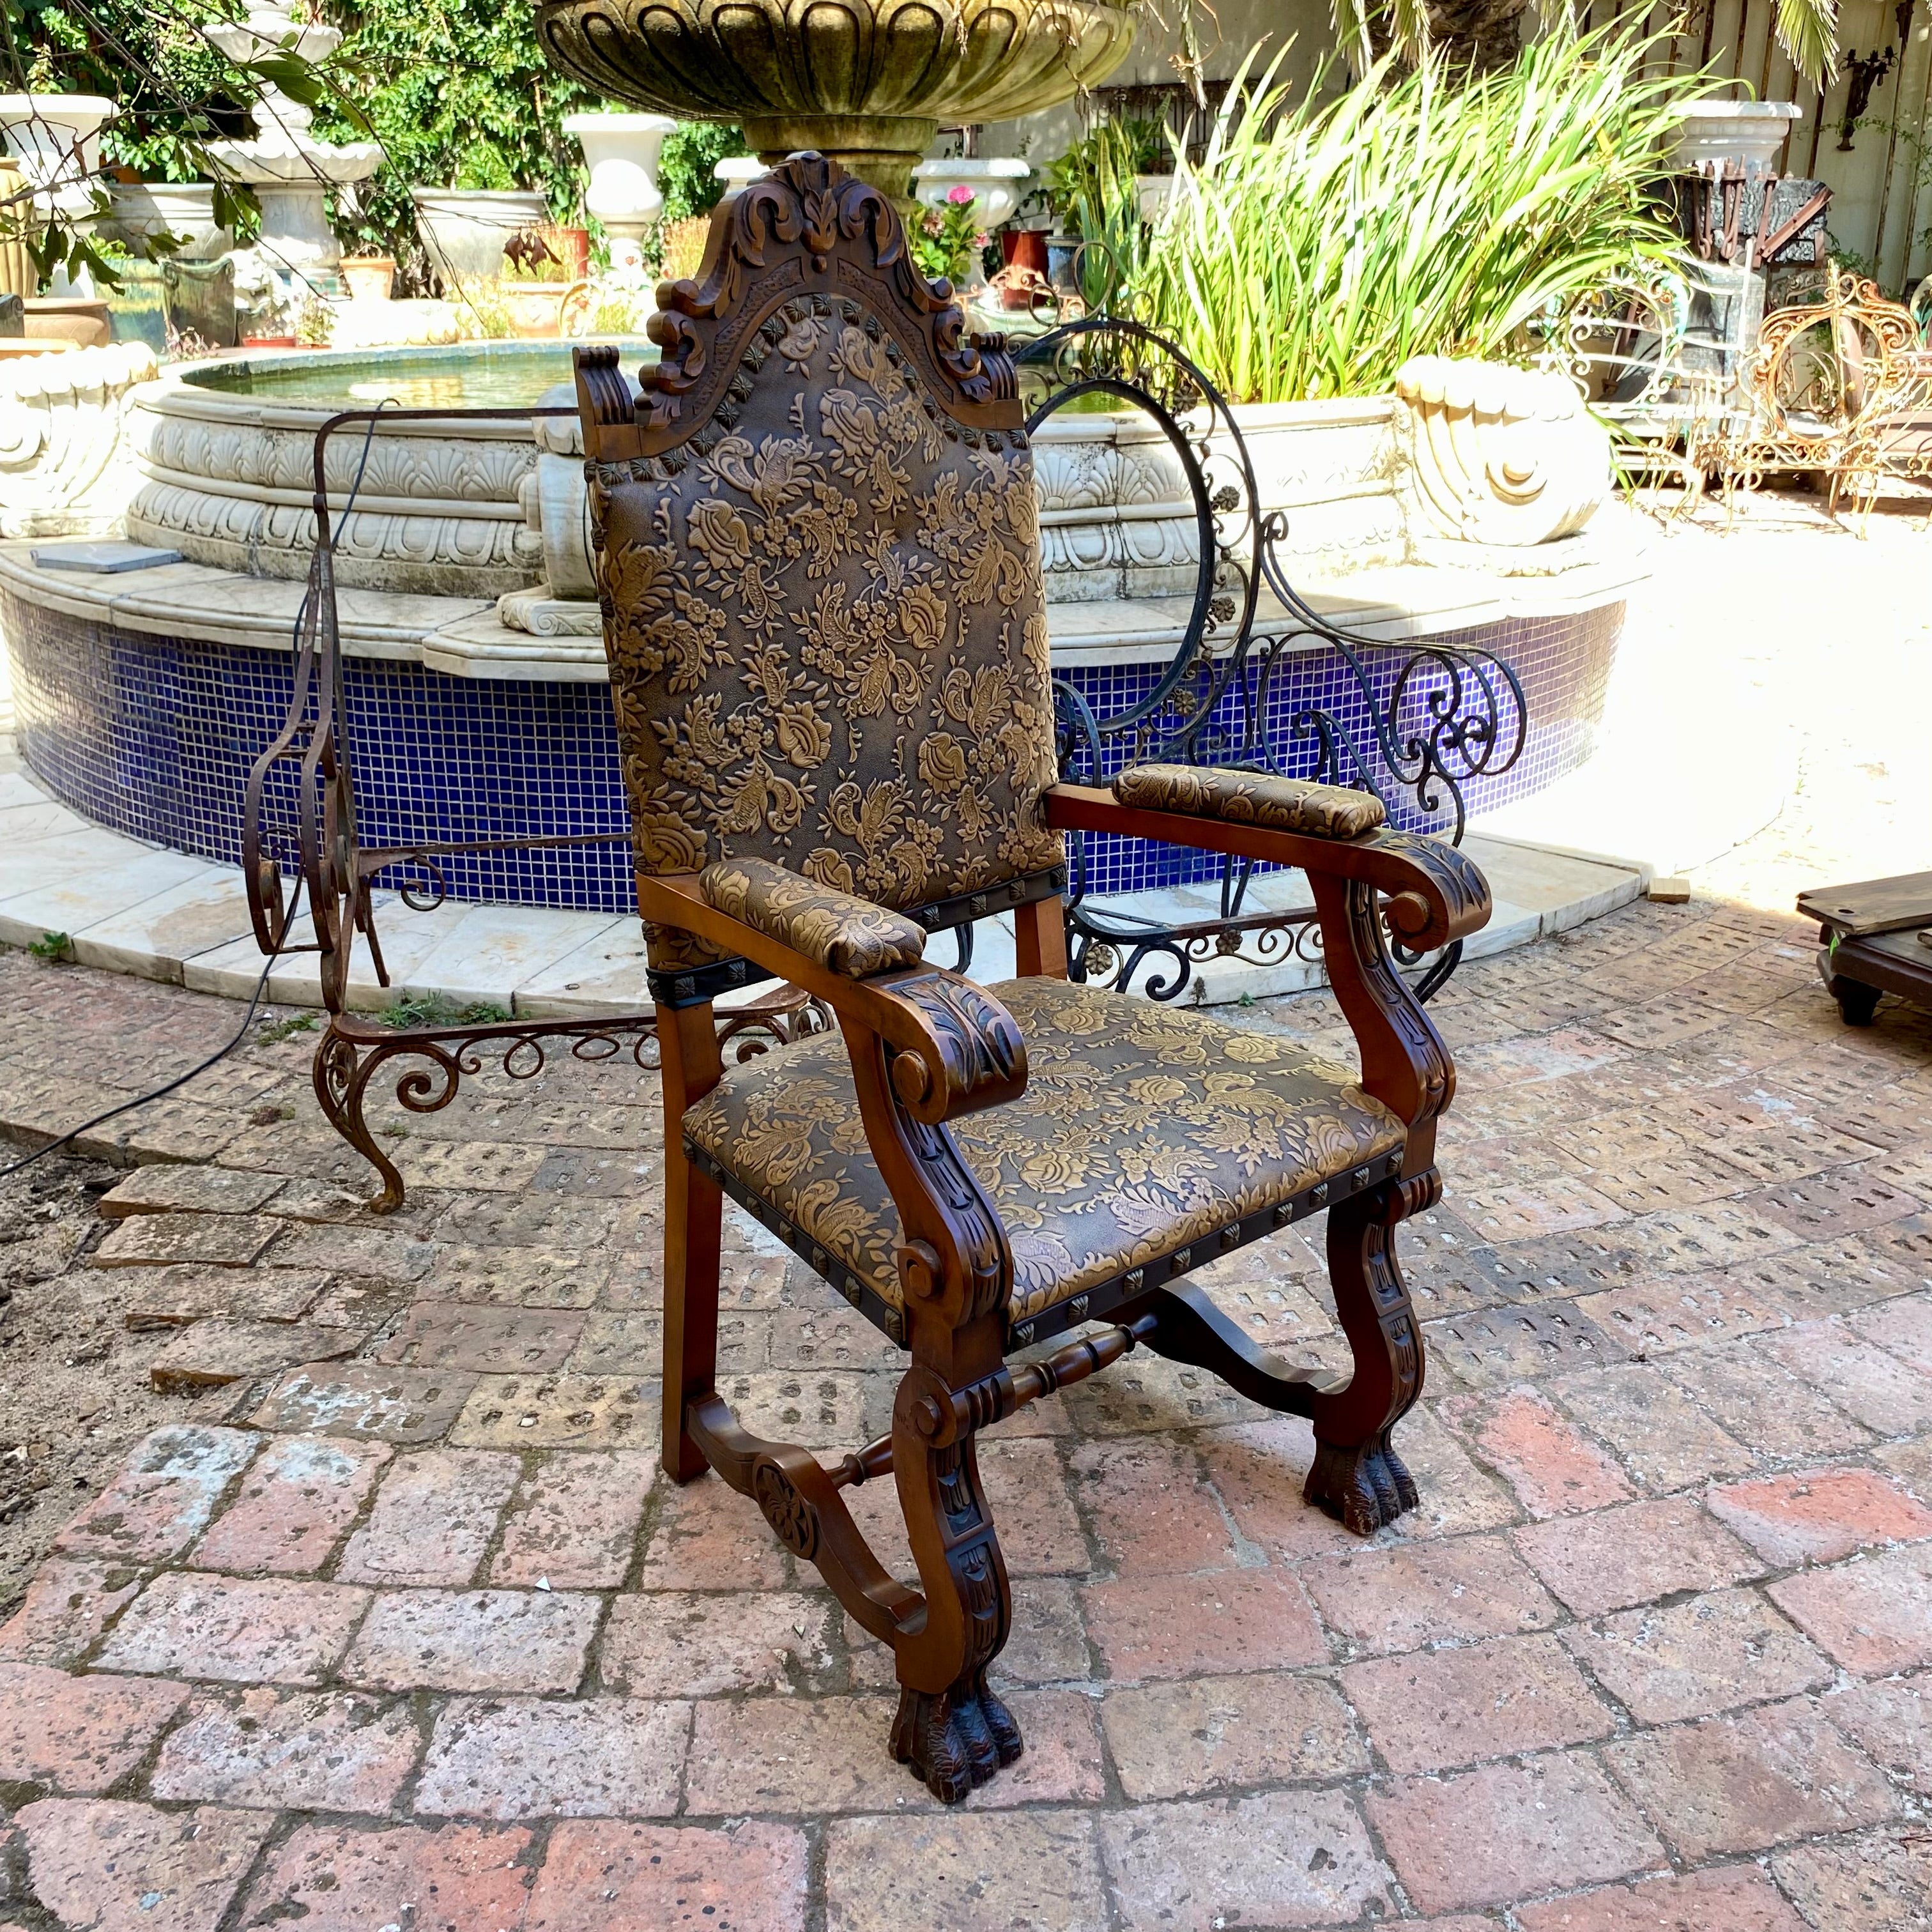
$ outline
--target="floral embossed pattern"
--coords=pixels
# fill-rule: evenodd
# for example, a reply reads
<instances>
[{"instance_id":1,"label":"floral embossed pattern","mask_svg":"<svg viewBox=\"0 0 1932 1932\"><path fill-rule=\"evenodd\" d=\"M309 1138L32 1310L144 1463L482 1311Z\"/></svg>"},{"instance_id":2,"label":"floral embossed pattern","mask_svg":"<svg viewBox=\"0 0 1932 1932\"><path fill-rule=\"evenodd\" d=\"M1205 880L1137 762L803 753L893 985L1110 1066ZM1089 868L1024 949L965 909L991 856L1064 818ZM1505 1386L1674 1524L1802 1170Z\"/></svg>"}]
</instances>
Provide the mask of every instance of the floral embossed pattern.
<instances>
[{"instance_id":1,"label":"floral embossed pattern","mask_svg":"<svg viewBox=\"0 0 1932 1932\"><path fill-rule=\"evenodd\" d=\"M1016 980L988 988L1017 1020L1025 1038L1031 1076L1020 1099L952 1122L949 1129L1006 1228L1016 1263L1012 1316L1020 1319L1403 1146L1402 1124L1341 1072L1290 1042L1109 992L1044 978ZM893 1257L900 1234L896 1211L867 1147L842 1037L814 1036L736 1066L684 1117L686 1138L861 1278L891 1308L902 1303Z\"/></svg>"},{"instance_id":2,"label":"floral embossed pattern","mask_svg":"<svg viewBox=\"0 0 1932 1932\"><path fill-rule=\"evenodd\" d=\"M639 865L647 873L695 871L720 858L762 857L821 884L896 908L970 892L1064 862L1061 840L1041 824L1040 794L1055 778L1048 647L1030 460L1023 433L962 427L932 398L879 322L844 298L796 297L752 332L732 386L733 407L685 446L592 473L608 652ZM708 956L694 938L653 932L652 962L662 968Z\"/></svg>"},{"instance_id":3,"label":"floral embossed pattern","mask_svg":"<svg viewBox=\"0 0 1932 1932\"><path fill-rule=\"evenodd\" d=\"M908 918L760 860L742 859L715 862L700 874L699 886L708 904L813 959L828 970L856 978L920 962L928 938L925 928Z\"/></svg>"},{"instance_id":4,"label":"floral embossed pattern","mask_svg":"<svg viewBox=\"0 0 1932 1932\"><path fill-rule=\"evenodd\" d=\"M1375 830L1385 823L1387 812L1373 793L1244 770L1156 764L1132 767L1120 773L1113 782L1114 796L1123 806L1177 812L1314 836L1351 840Z\"/></svg>"}]
</instances>

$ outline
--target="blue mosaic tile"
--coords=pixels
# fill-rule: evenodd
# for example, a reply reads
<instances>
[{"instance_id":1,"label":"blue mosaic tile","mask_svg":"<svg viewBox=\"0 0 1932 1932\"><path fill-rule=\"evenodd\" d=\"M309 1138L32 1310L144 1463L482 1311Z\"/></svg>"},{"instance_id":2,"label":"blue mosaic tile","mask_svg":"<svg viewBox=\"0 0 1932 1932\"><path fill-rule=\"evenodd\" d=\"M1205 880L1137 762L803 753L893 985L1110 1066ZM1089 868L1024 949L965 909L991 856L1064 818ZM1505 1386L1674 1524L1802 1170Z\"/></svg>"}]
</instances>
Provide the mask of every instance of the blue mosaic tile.
<instances>
[{"instance_id":1,"label":"blue mosaic tile","mask_svg":"<svg viewBox=\"0 0 1932 1932\"><path fill-rule=\"evenodd\" d=\"M90 818L128 834L214 860L239 862L243 787L250 765L280 729L292 692L292 659L281 652L119 631L29 604L8 591L0 602L12 662L20 743L28 764L56 796ZM343 671L363 846L468 840L628 833L610 700L604 685L459 679L406 664L349 658ZM1469 780L1463 790L1472 815L1538 790L1588 757L1624 612L1617 604L1575 615L1507 621L1456 634L1456 644L1492 651L1513 663L1524 686L1531 722L1524 753L1508 772ZM1312 775L1319 748L1291 728L1298 712L1328 711L1368 759L1402 826L1442 830L1448 808L1432 817L1393 784L1376 748L1372 710L1339 653L1325 650L1284 656L1274 676L1224 694L1214 720L1228 746L1241 742L1244 706L1258 707L1284 770ZM453 897L626 913L635 904L627 842L568 849L470 855L442 860ZM1108 892L1194 882L1218 875L1216 858L1117 838L1087 839L1088 890ZM1066 675L1102 720L1145 698L1158 682L1157 667L1077 668ZM1365 661L1374 705L1386 709L1410 647L1373 651ZM1432 677L1421 674L1404 693L1399 737L1426 728ZM428 886L430 874L418 864L392 868L380 884ZM270 802L290 824L293 772L284 767ZM1111 747L1101 777L1146 749L1123 743Z\"/></svg>"}]
</instances>

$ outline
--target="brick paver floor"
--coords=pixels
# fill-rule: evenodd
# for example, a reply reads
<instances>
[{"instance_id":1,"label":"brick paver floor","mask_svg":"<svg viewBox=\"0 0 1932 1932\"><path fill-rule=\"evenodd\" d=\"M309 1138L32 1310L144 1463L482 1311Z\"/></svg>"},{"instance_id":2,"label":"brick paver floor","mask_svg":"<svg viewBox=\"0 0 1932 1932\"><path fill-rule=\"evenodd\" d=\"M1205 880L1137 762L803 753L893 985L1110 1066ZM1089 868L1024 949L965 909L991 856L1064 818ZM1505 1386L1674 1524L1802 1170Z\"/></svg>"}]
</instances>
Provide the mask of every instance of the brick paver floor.
<instances>
[{"instance_id":1,"label":"brick paver floor","mask_svg":"<svg viewBox=\"0 0 1932 1932\"><path fill-rule=\"evenodd\" d=\"M356 1204L364 1180L302 1090L310 1034L249 1050L136 1133L138 1150L199 1160L136 1172L70 1265L114 1294L176 1407L60 1532L0 1640L0 1924L194 1932L710 1928L837 1932L1432 1924L1438 1932L1889 1932L1932 1922L1932 1028L1894 1002L1868 1033L1842 1028L1794 921L1708 900L1630 910L1543 946L1466 969L1438 1005L1462 1078L1441 1153L1448 1197L1405 1240L1432 1348L1427 1400L1400 1430L1424 1508L1366 1544L1300 1504L1306 1425L1267 1417L1196 1372L1138 1358L998 1431L985 1460L1016 1593L1016 1634L998 1669L1028 1739L1022 1763L951 1812L886 1758L890 1662L715 1478L676 1490L655 1472L659 1212L653 1078L566 1064L523 1085L484 1076L441 1114L386 1116L412 1190L404 1213L378 1222ZM831 1448L886 1425L896 1352L746 1220L728 1236L724 1384L754 1426ZM9 956L0 1110L84 1102L92 1042L122 1024L152 1056L233 1010ZM1316 1240L1293 1232L1212 1270L1212 1292L1277 1348L1339 1360ZM1256 1006L1244 1019L1346 1050L1325 1000ZM856 1492L861 1516L903 1565L887 1485Z\"/></svg>"}]
</instances>

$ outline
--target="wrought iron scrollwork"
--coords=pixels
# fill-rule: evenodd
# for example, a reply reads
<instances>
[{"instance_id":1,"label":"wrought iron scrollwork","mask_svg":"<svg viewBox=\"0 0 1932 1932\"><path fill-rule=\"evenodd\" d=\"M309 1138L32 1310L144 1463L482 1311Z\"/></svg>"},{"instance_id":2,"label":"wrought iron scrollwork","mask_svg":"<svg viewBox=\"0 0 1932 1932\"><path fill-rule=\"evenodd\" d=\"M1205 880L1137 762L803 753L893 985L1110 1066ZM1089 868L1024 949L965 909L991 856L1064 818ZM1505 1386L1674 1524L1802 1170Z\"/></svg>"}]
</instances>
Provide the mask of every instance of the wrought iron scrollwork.
<instances>
[{"instance_id":1,"label":"wrought iron scrollwork","mask_svg":"<svg viewBox=\"0 0 1932 1932\"><path fill-rule=\"evenodd\" d=\"M1108 398L1150 420L1175 456L1194 513L1196 577L1181 643L1145 692L1103 716L1072 676L1054 681L1062 777L1099 784L1130 763L1177 762L1279 772L1370 790L1405 822L1461 843L1468 819L1465 786L1508 772L1522 755L1528 722L1523 688L1513 666L1493 651L1441 638L1395 644L1334 625L1297 591L1282 554L1287 518L1263 507L1252 457L1228 404L1205 374L1171 342L1132 319L1099 314L1066 322L1016 351L1030 433L1060 411ZM1258 964L1321 961L1313 908L1246 910L1255 866L1232 857L1218 864L1219 916L1180 923L1144 917L1095 902L1084 835L1074 834L1068 913L1070 968L1074 976L1173 1000L1190 990L1198 964L1220 957ZM1368 725L1364 732L1330 709L1304 705L1279 719L1277 695L1296 657L1321 645L1337 655ZM1415 988L1425 998L1447 980L1461 956L1458 942L1430 962ZM1411 968L1423 962L1396 943L1396 956Z\"/></svg>"}]
</instances>

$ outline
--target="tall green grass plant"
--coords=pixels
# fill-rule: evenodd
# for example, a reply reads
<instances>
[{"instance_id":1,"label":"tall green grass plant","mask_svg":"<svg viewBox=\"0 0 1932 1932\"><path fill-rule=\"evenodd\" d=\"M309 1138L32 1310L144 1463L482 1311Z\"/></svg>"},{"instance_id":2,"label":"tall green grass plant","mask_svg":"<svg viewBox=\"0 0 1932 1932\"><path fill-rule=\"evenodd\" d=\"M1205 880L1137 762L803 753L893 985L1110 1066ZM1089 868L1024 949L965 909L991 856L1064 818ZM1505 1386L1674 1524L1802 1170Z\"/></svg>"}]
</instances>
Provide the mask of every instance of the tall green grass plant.
<instances>
[{"instance_id":1,"label":"tall green grass plant","mask_svg":"<svg viewBox=\"0 0 1932 1932\"><path fill-rule=\"evenodd\" d=\"M1453 85L1436 56L1406 71L1386 60L1337 97L1316 81L1298 101L1277 81L1281 56L1252 79L1244 67L1198 166L1180 158L1174 194L1134 268L1136 312L1178 343L1231 398L1252 402L1313 399L1385 391L1402 362L1418 352L1508 358L1522 350L1532 319L1565 309L1618 274L1642 273L1678 258L1683 245L1651 197L1671 130L1688 103L1709 90L1702 80L1645 74L1649 40L1628 28L1548 34L1506 70Z\"/></svg>"}]
</instances>

